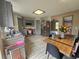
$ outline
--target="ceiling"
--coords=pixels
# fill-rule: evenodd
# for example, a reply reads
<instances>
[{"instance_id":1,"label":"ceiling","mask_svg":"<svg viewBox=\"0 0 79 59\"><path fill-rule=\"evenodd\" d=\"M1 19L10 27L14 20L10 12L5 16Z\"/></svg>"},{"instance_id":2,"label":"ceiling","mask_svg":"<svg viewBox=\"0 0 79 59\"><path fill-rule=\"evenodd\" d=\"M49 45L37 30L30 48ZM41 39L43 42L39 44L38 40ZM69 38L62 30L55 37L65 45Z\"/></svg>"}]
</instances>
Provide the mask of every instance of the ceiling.
<instances>
[{"instance_id":1,"label":"ceiling","mask_svg":"<svg viewBox=\"0 0 79 59\"><path fill-rule=\"evenodd\" d=\"M67 12L73 11L79 9L79 0L10 0L12 3L13 7L13 11L18 13L22 15L22 16L31 17L41 17L48 16L52 16L60 14ZM37 15L32 13L36 10L39 9L46 11L45 12L45 13L41 15Z\"/></svg>"}]
</instances>

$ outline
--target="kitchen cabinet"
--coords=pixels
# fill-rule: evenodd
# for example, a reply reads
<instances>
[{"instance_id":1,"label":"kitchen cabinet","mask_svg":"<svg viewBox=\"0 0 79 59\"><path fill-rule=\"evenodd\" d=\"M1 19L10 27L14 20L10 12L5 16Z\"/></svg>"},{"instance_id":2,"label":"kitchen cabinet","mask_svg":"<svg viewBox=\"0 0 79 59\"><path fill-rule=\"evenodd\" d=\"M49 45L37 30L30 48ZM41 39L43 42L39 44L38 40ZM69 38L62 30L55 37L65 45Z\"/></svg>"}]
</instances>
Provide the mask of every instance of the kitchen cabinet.
<instances>
[{"instance_id":1,"label":"kitchen cabinet","mask_svg":"<svg viewBox=\"0 0 79 59\"><path fill-rule=\"evenodd\" d=\"M12 8L12 4L11 3L4 0L0 0L0 26L4 27L3 26L13 27L13 18L12 13L13 15Z\"/></svg>"},{"instance_id":2,"label":"kitchen cabinet","mask_svg":"<svg viewBox=\"0 0 79 59\"><path fill-rule=\"evenodd\" d=\"M0 26L4 26L5 24L4 23L4 19L5 15L4 17L5 13L4 10L5 12L5 6L4 8L5 2L5 0L0 0Z\"/></svg>"},{"instance_id":3,"label":"kitchen cabinet","mask_svg":"<svg viewBox=\"0 0 79 59\"><path fill-rule=\"evenodd\" d=\"M6 19L5 23L6 21L5 26L9 27L13 27L13 15L12 4L10 2L6 1L5 2L5 19Z\"/></svg>"}]
</instances>

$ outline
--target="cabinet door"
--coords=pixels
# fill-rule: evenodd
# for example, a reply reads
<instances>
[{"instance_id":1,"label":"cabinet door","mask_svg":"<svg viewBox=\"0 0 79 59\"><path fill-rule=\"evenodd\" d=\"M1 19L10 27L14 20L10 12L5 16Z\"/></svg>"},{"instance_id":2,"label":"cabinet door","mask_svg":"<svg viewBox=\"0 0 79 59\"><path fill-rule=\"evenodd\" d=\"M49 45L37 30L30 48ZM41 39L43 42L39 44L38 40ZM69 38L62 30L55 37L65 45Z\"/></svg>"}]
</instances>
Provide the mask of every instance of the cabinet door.
<instances>
[{"instance_id":1,"label":"cabinet door","mask_svg":"<svg viewBox=\"0 0 79 59\"><path fill-rule=\"evenodd\" d=\"M4 19L5 21L4 17L6 16L4 16L5 12L3 11L5 11L5 7L4 6L5 0L0 0L0 26L4 26Z\"/></svg>"},{"instance_id":2,"label":"cabinet door","mask_svg":"<svg viewBox=\"0 0 79 59\"><path fill-rule=\"evenodd\" d=\"M5 11L6 15L5 13L6 20L5 23L6 21L6 26L11 27L13 27L13 17L12 4L11 3L6 1L5 4Z\"/></svg>"},{"instance_id":3,"label":"cabinet door","mask_svg":"<svg viewBox=\"0 0 79 59\"><path fill-rule=\"evenodd\" d=\"M12 11L12 7L11 3L4 0L0 0L0 26L6 26L13 27L13 20Z\"/></svg>"}]
</instances>

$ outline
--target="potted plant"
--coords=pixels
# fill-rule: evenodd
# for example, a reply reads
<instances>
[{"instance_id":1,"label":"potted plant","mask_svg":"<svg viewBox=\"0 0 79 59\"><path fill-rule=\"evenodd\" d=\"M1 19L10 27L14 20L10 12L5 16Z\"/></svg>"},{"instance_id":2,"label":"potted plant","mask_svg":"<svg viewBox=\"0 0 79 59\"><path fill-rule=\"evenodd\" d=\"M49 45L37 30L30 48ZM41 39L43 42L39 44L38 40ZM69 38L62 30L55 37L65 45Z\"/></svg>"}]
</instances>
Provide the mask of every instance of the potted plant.
<instances>
[{"instance_id":1,"label":"potted plant","mask_svg":"<svg viewBox=\"0 0 79 59\"><path fill-rule=\"evenodd\" d=\"M69 28L66 26L62 26L58 29L62 32L60 34L61 38L64 38L65 36L66 31L67 32Z\"/></svg>"}]
</instances>

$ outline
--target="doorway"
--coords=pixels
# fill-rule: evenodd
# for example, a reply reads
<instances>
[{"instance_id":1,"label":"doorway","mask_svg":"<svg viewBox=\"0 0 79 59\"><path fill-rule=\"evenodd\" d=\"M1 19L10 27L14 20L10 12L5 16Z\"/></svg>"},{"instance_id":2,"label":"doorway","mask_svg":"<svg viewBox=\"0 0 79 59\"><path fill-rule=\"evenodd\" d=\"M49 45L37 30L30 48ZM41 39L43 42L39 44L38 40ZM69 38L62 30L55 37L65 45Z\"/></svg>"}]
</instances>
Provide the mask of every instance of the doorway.
<instances>
[{"instance_id":1,"label":"doorway","mask_svg":"<svg viewBox=\"0 0 79 59\"><path fill-rule=\"evenodd\" d=\"M40 35L41 33L41 21L40 20L36 20L36 35Z\"/></svg>"}]
</instances>

